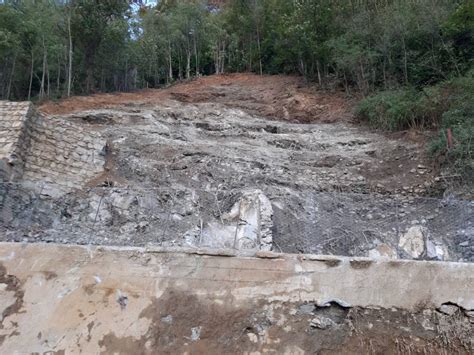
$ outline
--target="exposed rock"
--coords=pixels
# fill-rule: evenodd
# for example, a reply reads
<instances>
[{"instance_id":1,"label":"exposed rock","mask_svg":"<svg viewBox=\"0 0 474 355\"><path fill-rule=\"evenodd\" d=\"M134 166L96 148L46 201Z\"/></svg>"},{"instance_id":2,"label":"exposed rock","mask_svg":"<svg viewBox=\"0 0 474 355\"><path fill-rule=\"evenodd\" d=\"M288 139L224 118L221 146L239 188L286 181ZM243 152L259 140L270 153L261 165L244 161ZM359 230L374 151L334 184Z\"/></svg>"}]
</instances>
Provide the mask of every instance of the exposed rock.
<instances>
[{"instance_id":1,"label":"exposed rock","mask_svg":"<svg viewBox=\"0 0 474 355\"><path fill-rule=\"evenodd\" d=\"M244 193L240 201L234 205L233 210L238 208L238 221L236 233L236 243L237 249L250 249L271 250L272 246L272 218L273 212L271 204L268 198L259 190L249 191Z\"/></svg>"},{"instance_id":2,"label":"exposed rock","mask_svg":"<svg viewBox=\"0 0 474 355\"><path fill-rule=\"evenodd\" d=\"M310 322L310 326L314 328L323 329L327 329L332 327L336 324L330 318L322 316L320 316L313 318Z\"/></svg>"},{"instance_id":3,"label":"exposed rock","mask_svg":"<svg viewBox=\"0 0 474 355\"><path fill-rule=\"evenodd\" d=\"M157 103L78 112L66 116L32 117L26 130L32 138L30 146L22 148L25 159L17 153L13 165L24 159L26 167L20 185L0 186L0 217L3 222L0 232L4 241L37 241L139 246L150 245L232 248L298 253L345 255L349 256L394 257L394 252L378 245L398 246L400 233L414 221L430 230L430 238L434 243L443 240L449 252L442 260L474 260L471 244L464 246L472 238L474 231L469 225L474 205L466 201L456 201L442 209L436 199L415 199L408 192L402 197L398 192L402 183L411 189L420 185L387 173L383 167L397 157L411 169L424 160L407 162L401 157L416 156L417 145L411 143L401 146L399 141L361 130L343 122L305 125L266 120L230 106L210 102L196 104L161 101ZM421 258L441 259L441 250L425 248ZM400 247L399 258L414 258ZM383 189L383 195L371 194L375 185ZM467 230L462 239L457 237L461 230ZM221 90L240 89L232 85ZM8 169L9 160L1 160Z\"/></svg>"},{"instance_id":4,"label":"exposed rock","mask_svg":"<svg viewBox=\"0 0 474 355\"><path fill-rule=\"evenodd\" d=\"M423 254L425 250L425 237L427 233L427 229L418 225L416 225L409 228L407 232L403 235L401 237L399 241L399 247L407 253L413 258L420 258Z\"/></svg>"},{"instance_id":5,"label":"exposed rock","mask_svg":"<svg viewBox=\"0 0 474 355\"><path fill-rule=\"evenodd\" d=\"M299 306L298 309L297 313L301 314L305 314L309 315L313 314L313 313L316 308L315 304L311 303L307 303Z\"/></svg>"},{"instance_id":6,"label":"exposed rock","mask_svg":"<svg viewBox=\"0 0 474 355\"><path fill-rule=\"evenodd\" d=\"M395 250L388 245L384 243L380 244L375 248L370 250L369 251L368 255L370 258L377 259L381 259L386 258L393 259L397 259L398 256L396 250Z\"/></svg>"},{"instance_id":7,"label":"exposed rock","mask_svg":"<svg viewBox=\"0 0 474 355\"><path fill-rule=\"evenodd\" d=\"M448 253L445 247L442 245L435 244L434 242L427 238L426 243L426 254L428 259L435 260L446 260L448 257Z\"/></svg>"},{"instance_id":8,"label":"exposed rock","mask_svg":"<svg viewBox=\"0 0 474 355\"><path fill-rule=\"evenodd\" d=\"M191 330L191 340L194 341L198 341L200 338L201 331L201 327L200 326L198 327L193 327Z\"/></svg>"},{"instance_id":9,"label":"exposed rock","mask_svg":"<svg viewBox=\"0 0 474 355\"><path fill-rule=\"evenodd\" d=\"M444 314L451 316L455 314L459 309L459 307L453 304L442 304L438 309L438 311Z\"/></svg>"}]
</instances>

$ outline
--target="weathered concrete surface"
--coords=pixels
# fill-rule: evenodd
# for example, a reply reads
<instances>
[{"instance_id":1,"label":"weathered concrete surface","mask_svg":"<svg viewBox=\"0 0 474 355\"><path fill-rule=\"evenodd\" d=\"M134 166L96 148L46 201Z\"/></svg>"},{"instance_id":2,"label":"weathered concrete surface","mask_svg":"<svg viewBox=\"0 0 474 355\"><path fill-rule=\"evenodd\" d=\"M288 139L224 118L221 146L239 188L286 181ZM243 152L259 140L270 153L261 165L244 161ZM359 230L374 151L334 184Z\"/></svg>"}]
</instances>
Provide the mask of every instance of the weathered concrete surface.
<instances>
[{"instance_id":1,"label":"weathered concrete surface","mask_svg":"<svg viewBox=\"0 0 474 355\"><path fill-rule=\"evenodd\" d=\"M1 243L0 248L0 309L2 316L0 328L0 352L6 354L51 351L55 353L261 353L271 351L281 353L347 353L375 351L386 353L399 353L404 351L437 353L453 351L466 354L473 350L473 324L468 311L474 309L474 264L357 259L304 255L275 254L261 251L254 256L233 256L231 251L204 251L182 252L162 249L153 251L137 248L124 249L36 244L19 244ZM444 304L455 306L450 315L435 310Z\"/></svg>"}]
</instances>

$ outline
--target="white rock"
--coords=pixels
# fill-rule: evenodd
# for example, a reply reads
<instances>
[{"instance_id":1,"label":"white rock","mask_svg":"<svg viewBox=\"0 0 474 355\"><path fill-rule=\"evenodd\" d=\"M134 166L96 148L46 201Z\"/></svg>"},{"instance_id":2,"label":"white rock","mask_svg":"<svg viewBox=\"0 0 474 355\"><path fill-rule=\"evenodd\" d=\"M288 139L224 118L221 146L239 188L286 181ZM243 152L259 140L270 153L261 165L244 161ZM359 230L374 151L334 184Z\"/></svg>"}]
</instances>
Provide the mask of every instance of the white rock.
<instances>
[{"instance_id":1,"label":"white rock","mask_svg":"<svg viewBox=\"0 0 474 355\"><path fill-rule=\"evenodd\" d=\"M199 327L195 327L191 328L191 339L192 341L196 341L200 339L201 329L200 325Z\"/></svg>"},{"instance_id":2,"label":"white rock","mask_svg":"<svg viewBox=\"0 0 474 355\"><path fill-rule=\"evenodd\" d=\"M427 229L421 226L417 225L409 228L407 232L400 238L398 246L402 249L412 257L414 258L418 258L424 253L425 247L425 235L427 235Z\"/></svg>"},{"instance_id":3,"label":"white rock","mask_svg":"<svg viewBox=\"0 0 474 355\"><path fill-rule=\"evenodd\" d=\"M313 318L310 323L310 326L314 328L323 329L327 329L335 325L335 324L331 319L326 317L319 316L314 318Z\"/></svg>"}]
</instances>

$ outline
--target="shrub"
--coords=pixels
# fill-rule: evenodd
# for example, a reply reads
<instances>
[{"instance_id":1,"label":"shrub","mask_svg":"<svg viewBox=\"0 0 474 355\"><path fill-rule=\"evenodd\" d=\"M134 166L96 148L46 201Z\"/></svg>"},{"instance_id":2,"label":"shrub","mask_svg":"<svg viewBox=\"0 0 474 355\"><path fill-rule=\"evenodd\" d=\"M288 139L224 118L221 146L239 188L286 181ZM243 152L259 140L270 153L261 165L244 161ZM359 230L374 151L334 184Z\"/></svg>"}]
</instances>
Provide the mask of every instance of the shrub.
<instances>
[{"instance_id":1,"label":"shrub","mask_svg":"<svg viewBox=\"0 0 474 355\"><path fill-rule=\"evenodd\" d=\"M380 92L364 99L360 102L356 110L356 117L366 121L375 128L393 131L415 127L434 128L439 128L439 134L430 142L429 150L434 158L438 160L441 164L452 168L470 181L474 181L473 141L474 133L474 70L470 70L464 76L445 81L435 86L424 88L421 92L411 88ZM452 130L453 140L453 147L447 148L447 128Z\"/></svg>"},{"instance_id":2,"label":"shrub","mask_svg":"<svg viewBox=\"0 0 474 355\"><path fill-rule=\"evenodd\" d=\"M379 129L392 131L405 129L419 125L422 121L422 114L419 103L420 103L421 93L413 89L401 89L397 90L383 91L368 97L361 101L356 109L356 116L360 119L367 121L372 126Z\"/></svg>"},{"instance_id":3,"label":"shrub","mask_svg":"<svg viewBox=\"0 0 474 355\"><path fill-rule=\"evenodd\" d=\"M474 133L474 71L470 71L466 76L451 80L442 84L442 89L446 94L449 105L448 109L442 114L441 121L440 131L438 135L430 144L430 153L439 160L441 164L449 166L472 182L474 179L473 141ZM453 139L453 147L448 149L446 129L451 128Z\"/></svg>"}]
</instances>

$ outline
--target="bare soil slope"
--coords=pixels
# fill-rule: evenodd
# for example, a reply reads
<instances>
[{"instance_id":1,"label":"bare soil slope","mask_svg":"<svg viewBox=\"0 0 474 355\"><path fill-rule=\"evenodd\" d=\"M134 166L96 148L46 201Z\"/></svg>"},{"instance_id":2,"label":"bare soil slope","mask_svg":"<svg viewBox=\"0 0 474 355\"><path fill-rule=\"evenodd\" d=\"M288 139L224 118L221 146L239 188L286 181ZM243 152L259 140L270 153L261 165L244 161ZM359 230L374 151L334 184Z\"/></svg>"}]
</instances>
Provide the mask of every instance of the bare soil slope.
<instances>
[{"instance_id":1,"label":"bare soil slope","mask_svg":"<svg viewBox=\"0 0 474 355\"><path fill-rule=\"evenodd\" d=\"M191 81L179 83L162 90L144 90L134 93L103 94L81 97L75 97L57 102L47 102L40 107L41 111L48 114L62 114L99 108L111 108L129 103L138 104L159 104L162 100L171 99L187 103L210 102L220 103L229 107L242 109L250 113L273 119L283 119L289 121L304 123L317 122L333 122L338 120L350 118L351 103L340 94L336 93L329 94L315 90L306 84L302 78L287 76L259 76L251 74L229 74L227 75L201 77Z\"/></svg>"}]
</instances>

